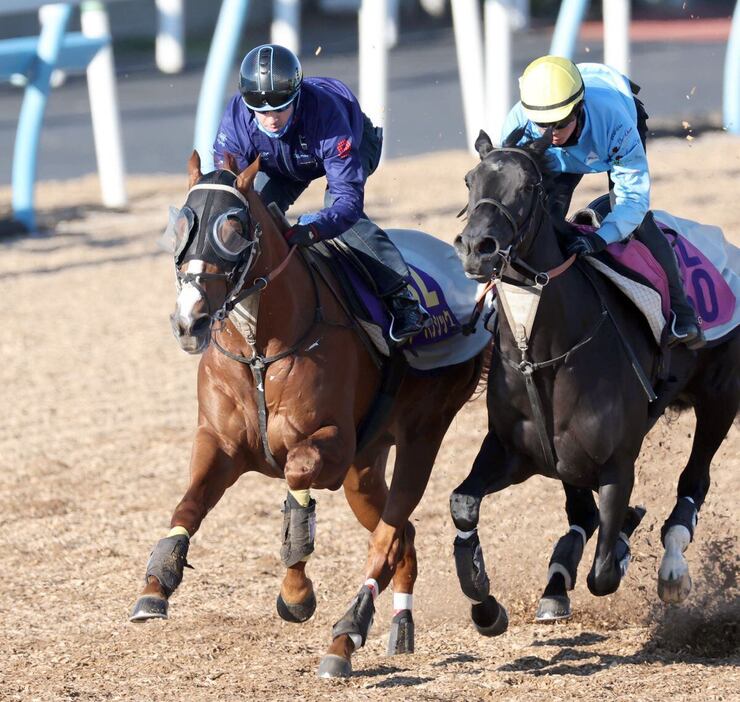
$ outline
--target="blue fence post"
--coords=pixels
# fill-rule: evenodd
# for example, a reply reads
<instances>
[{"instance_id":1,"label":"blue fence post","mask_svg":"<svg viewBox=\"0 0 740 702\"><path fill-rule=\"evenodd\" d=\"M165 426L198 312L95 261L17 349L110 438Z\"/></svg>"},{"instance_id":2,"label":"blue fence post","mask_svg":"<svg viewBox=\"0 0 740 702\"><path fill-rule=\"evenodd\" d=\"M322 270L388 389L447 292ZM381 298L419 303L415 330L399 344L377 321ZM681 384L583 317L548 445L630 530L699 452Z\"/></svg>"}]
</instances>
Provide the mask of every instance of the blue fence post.
<instances>
[{"instance_id":1,"label":"blue fence post","mask_svg":"<svg viewBox=\"0 0 740 702\"><path fill-rule=\"evenodd\" d=\"M20 112L13 157L12 182L12 202L14 217L30 232L35 231L34 190L38 145L48 96L50 89L50 77L58 56L71 11L71 6L67 4L54 4L44 8L44 16L31 78L26 88Z\"/></svg>"},{"instance_id":2,"label":"blue fence post","mask_svg":"<svg viewBox=\"0 0 740 702\"><path fill-rule=\"evenodd\" d=\"M736 2L730 35L728 42L724 70L723 109L723 117L724 125L730 133L740 135L740 2Z\"/></svg>"},{"instance_id":3,"label":"blue fence post","mask_svg":"<svg viewBox=\"0 0 740 702\"><path fill-rule=\"evenodd\" d=\"M589 0L562 0L552 39L549 54L572 59L580 27L589 4Z\"/></svg>"},{"instance_id":4,"label":"blue fence post","mask_svg":"<svg viewBox=\"0 0 740 702\"><path fill-rule=\"evenodd\" d=\"M194 142L201 158L201 166L204 173L214 169L212 147L216 136L222 113L227 80L231 71L249 4L248 0L223 0L211 44L201 87L196 115L195 135Z\"/></svg>"}]
</instances>

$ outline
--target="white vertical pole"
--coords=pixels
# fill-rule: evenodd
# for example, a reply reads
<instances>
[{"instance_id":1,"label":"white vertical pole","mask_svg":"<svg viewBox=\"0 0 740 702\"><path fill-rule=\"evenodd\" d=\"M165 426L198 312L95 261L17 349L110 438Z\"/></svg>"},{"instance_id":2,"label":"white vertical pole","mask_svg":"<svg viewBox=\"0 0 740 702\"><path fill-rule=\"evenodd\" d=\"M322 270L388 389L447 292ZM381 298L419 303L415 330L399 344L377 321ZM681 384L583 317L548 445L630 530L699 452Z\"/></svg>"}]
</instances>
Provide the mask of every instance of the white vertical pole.
<instances>
[{"instance_id":1,"label":"white vertical pole","mask_svg":"<svg viewBox=\"0 0 740 702\"><path fill-rule=\"evenodd\" d=\"M158 32L156 37L155 50L156 63L159 70L165 73L179 73L184 68L184 23L183 0L155 0L158 14Z\"/></svg>"},{"instance_id":2,"label":"white vertical pole","mask_svg":"<svg viewBox=\"0 0 740 702\"><path fill-rule=\"evenodd\" d=\"M511 0L485 0L484 11L485 61L485 72L486 128L494 143L499 143L502 129L511 104L510 87L511 65L511 33L510 12L512 11Z\"/></svg>"},{"instance_id":3,"label":"white vertical pole","mask_svg":"<svg viewBox=\"0 0 740 702\"><path fill-rule=\"evenodd\" d=\"M386 128L387 77L387 51L386 30L388 26L388 0L363 0L358 16L359 30L359 71L360 101L363 110L376 126Z\"/></svg>"},{"instance_id":4,"label":"white vertical pole","mask_svg":"<svg viewBox=\"0 0 740 702\"><path fill-rule=\"evenodd\" d=\"M629 64L630 60L629 31L630 17L630 0L603 0L602 5L603 10L604 42L604 63L613 67L628 77L630 70Z\"/></svg>"},{"instance_id":5,"label":"white vertical pole","mask_svg":"<svg viewBox=\"0 0 740 702\"><path fill-rule=\"evenodd\" d=\"M110 42L100 50L87 66L87 79L97 163L103 204L108 207L124 207L127 202L125 179L125 169L120 126L112 47ZM93 38L107 37L110 41L110 30L107 12L102 2L93 0L81 3L81 27L84 35Z\"/></svg>"},{"instance_id":6,"label":"white vertical pole","mask_svg":"<svg viewBox=\"0 0 740 702\"><path fill-rule=\"evenodd\" d=\"M735 6L726 53L724 69L723 108L723 122L730 133L740 135L740 1Z\"/></svg>"},{"instance_id":7,"label":"white vertical pole","mask_svg":"<svg viewBox=\"0 0 740 702\"><path fill-rule=\"evenodd\" d=\"M271 26L271 43L279 44L287 48L297 55L300 53L300 23L301 19L300 4L299 0L273 0L273 18Z\"/></svg>"},{"instance_id":8,"label":"white vertical pole","mask_svg":"<svg viewBox=\"0 0 740 702\"><path fill-rule=\"evenodd\" d=\"M467 143L472 154L476 153L474 144L480 129L484 126L485 118L483 47L481 20L477 0L452 0L452 12L458 68L463 101L463 106Z\"/></svg>"}]
</instances>

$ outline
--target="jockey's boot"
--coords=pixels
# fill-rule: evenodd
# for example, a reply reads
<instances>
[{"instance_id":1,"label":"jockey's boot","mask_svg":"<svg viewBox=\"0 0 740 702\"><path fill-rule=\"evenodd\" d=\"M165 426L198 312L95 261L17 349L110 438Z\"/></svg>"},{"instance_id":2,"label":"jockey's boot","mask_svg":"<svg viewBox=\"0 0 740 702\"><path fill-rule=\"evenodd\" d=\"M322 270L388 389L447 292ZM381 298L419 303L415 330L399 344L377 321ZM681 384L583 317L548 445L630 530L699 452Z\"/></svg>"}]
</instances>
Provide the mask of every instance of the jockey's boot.
<instances>
[{"instance_id":1,"label":"jockey's boot","mask_svg":"<svg viewBox=\"0 0 740 702\"><path fill-rule=\"evenodd\" d=\"M676 258L671 246L655 222L652 212L648 212L640 226L635 232L637 238L646 245L655 258L665 271L668 282L672 315L669 325L669 335L668 342L669 346L680 344L685 344L688 348L697 349L705 345L706 341L699 321L695 311L689 302L686 296Z\"/></svg>"},{"instance_id":2,"label":"jockey's boot","mask_svg":"<svg viewBox=\"0 0 740 702\"><path fill-rule=\"evenodd\" d=\"M384 300L391 315L391 325L389 331L389 335L392 341L400 344L411 338L423 330L430 318L429 314L419 303L405 284L401 289L385 297Z\"/></svg>"}]
</instances>

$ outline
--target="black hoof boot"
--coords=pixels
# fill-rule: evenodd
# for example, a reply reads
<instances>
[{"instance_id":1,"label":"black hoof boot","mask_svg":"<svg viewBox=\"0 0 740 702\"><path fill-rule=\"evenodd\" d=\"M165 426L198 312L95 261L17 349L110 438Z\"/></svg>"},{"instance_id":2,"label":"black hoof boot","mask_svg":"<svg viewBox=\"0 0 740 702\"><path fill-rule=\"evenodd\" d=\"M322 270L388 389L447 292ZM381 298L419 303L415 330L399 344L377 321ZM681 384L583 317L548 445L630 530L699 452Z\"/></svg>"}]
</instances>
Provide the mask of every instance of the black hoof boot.
<instances>
[{"instance_id":1,"label":"black hoof boot","mask_svg":"<svg viewBox=\"0 0 740 702\"><path fill-rule=\"evenodd\" d=\"M494 597L489 595L483 603L472 605L471 612L471 617L476 628L479 633L484 636L493 637L503 634L508 629L508 616L504 607L498 603Z\"/></svg>"},{"instance_id":2,"label":"black hoof boot","mask_svg":"<svg viewBox=\"0 0 740 702\"><path fill-rule=\"evenodd\" d=\"M410 653L414 653L414 624L411 610L406 609L400 611L393 617L387 651L387 655L394 655Z\"/></svg>"},{"instance_id":3,"label":"black hoof boot","mask_svg":"<svg viewBox=\"0 0 740 702\"><path fill-rule=\"evenodd\" d=\"M142 596L136 602L129 617L130 621L136 623L142 623L150 619L168 619L168 601L164 598L153 596Z\"/></svg>"},{"instance_id":4,"label":"black hoof boot","mask_svg":"<svg viewBox=\"0 0 740 702\"><path fill-rule=\"evenodd\" d=\"M296 623L302 623L311 618L315 611L317 603L313 591L304 602L298 603L288 603L283 599L281 594L278 595L276 602L277 611L280 617L287 622Z\"/></svg>"}]
</instances>

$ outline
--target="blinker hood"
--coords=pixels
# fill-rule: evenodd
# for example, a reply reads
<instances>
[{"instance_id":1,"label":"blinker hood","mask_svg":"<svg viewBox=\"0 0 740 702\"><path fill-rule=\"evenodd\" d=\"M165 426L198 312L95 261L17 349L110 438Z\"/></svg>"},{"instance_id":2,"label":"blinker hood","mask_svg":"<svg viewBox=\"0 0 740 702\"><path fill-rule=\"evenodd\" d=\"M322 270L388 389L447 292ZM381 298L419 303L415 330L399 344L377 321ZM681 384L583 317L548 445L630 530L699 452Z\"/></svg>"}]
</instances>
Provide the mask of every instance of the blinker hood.
<instances>
[{"instance_id":1,"label":"blinker hood","mask_svg":"<svg viewBox=\"0 0 740 702\"><path fill-rule=\"evenodd\" d=\"M184 255L175 263L179 265L186 261L196 259L222 266L226 263L233 265L233 261L228 261L216 251L209 233L212 229L217 218L223 213L231 209L246 211L244 203L238 196L227 190L199 188L193 188L189 193L185 203L195 214L195 221L189 236L189 241L185 248ZM205 176L199 181L198 185L223 185L235 188L236 175L226 171L217 171Z\"/></svg>"}]
</instances>

